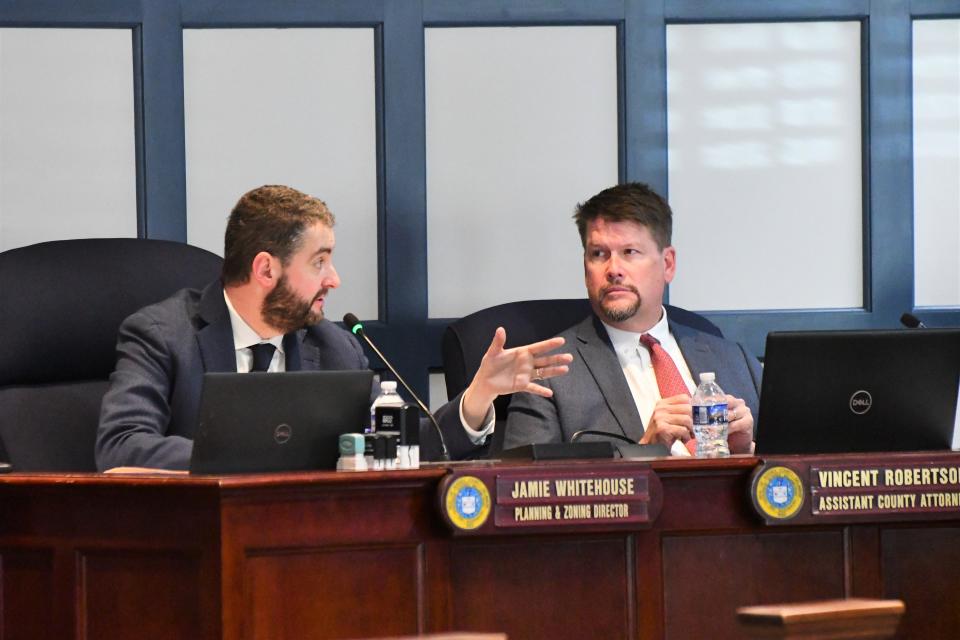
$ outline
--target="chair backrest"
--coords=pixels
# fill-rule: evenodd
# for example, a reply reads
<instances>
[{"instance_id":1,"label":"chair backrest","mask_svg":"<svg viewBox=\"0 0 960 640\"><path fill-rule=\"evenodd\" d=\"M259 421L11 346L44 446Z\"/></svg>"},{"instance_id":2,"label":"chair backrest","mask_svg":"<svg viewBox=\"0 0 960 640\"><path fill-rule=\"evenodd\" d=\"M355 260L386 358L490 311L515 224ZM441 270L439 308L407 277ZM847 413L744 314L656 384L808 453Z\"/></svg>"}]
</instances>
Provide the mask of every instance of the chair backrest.
<instances>
[{"instance_id":1,"label":"chair backrest","mask_svg":"<svg viewBox=\"0 0 960 640\"><path fill-rule=\"evenodd\" d=\"M592 312L588 299L554 299L512 302L481 310L453 322L445 330L442 341L442 355L447 393L450 399L465 389L476 372L497 327L505 327L508 347L520 346L549 338L580 322ZM668 314L672 319L705 332L723 337L718 327L702 316L680 308L667 305ZM510 396L502 396L494 402L498 419L497 436L490 452L498 451L504 432L502 421L506 417Z\"/></svg>"},{"instance_id":2,"label":"chair backrest","mask_svg":"<svg viewBox=\"0 0 960 640\"><path fill-rule=\"evenodd\" d=\"M117 331L123 319L142 307L161 300L183 287L200 288L219 276L222 259L204 249L169 241L133 239L87 239L47 242L0 253L0 411L0 441L5 451L0 452L18 470L95 471L94 444L102 396L114 366Z\"/></svg>"}]
</instances>

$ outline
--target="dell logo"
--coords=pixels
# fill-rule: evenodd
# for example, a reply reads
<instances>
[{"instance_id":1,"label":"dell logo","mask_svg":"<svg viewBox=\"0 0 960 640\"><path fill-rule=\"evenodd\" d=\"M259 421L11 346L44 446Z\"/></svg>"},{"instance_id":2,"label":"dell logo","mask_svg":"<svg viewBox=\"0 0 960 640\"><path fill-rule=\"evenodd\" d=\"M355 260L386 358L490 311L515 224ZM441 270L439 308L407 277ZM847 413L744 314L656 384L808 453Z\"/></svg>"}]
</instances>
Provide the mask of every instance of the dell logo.
<instances>
[{"instance_id":1,"label":"dell logo","mask_svg":"<svg viewBox=\"0 0 960 640\"><path fill-rule=\"evenodd\" d=\"M867 413L872 406L872 396L867 390L858 390L851 396L849 404L851 411L855 414L861 415Z\"/></svg>"},{"instance_id":2,"label":"dell logo","mask_svg":"<svg viewBox=\"0 0 960 640\"><path fill-rule=\"evenodd\" d=\"M279 444L284 444L289 441L292 436L292 428L288 425L282 423L275 428L274 435L275 441Z\"/></svg>"}]
</instances>

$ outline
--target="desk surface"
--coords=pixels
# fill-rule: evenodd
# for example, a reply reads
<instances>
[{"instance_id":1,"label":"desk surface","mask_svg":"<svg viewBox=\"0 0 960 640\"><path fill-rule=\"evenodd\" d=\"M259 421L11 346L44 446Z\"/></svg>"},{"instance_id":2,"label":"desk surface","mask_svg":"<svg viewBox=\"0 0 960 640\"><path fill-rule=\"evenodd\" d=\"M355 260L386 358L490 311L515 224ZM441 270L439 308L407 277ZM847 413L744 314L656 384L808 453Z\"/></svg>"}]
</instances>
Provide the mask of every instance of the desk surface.
<instances>
[{"instance_id":1,"label":"desk surface","mask_svg":"<svg viewBox=\"0 0 960 640\"><path fill-rule=\"evenodd\" d=\"M4 638L350 638L458 631L506 632L511 638L737 638L736 608L751 605L848 597L897 598L907 603L900 637L960 637L960 609L942 606L960 594L960 510L906 521L879 518L771 526L758 515L750 500L751 479L761 461L745 455L726 459L587 462L573 463L574 469L602 474L641 469L656 479L662 503L652 523L622 530L562 528L475 536L455 535L442 517L439 492L446 476L471 472L495 475L519 469L547 472L572 463L485 463L437 465L414 471L371 473L300 473L219 477L165 475L11 474L0 478L0 560L2 564L2 629ZM801 465L856 462L864 456L794 458ZM896 456L907 465L922 463L924 453Z\"/></svg>"}]
</instances>

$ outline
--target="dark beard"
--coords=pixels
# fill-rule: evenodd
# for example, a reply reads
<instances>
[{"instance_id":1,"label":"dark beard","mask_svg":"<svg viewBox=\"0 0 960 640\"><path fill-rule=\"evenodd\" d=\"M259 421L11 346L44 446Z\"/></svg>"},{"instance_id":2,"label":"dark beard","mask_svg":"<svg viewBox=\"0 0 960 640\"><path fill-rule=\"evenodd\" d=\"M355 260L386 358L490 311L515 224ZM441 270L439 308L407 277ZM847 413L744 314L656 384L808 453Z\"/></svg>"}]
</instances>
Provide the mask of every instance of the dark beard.
<instances>
[{"instance_id":1,"label":"dark beard","mask_svg":"<svg viewBox=\"0 0 960 640\"><path fill-rule=\"evenodd\" d=\"M269 325L280 330L285 334L298 330L319 322L323 319L323 311L317 312L312 309L312 304L322 291L309 300L302 300L289 286L286 275L282 275L276 286L265 298L261 309L261 318Z\"/></svg>"}]
</instances>

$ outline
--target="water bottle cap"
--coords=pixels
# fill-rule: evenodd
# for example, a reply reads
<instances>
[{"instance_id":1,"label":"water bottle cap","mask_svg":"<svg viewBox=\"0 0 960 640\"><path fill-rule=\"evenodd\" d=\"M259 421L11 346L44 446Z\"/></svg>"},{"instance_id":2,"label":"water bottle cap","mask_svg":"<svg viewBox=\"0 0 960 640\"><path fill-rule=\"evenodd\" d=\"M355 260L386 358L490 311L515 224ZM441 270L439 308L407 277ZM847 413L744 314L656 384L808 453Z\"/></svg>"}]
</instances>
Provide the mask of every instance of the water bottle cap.
<instances>
[{"instance_id":1,"label":"water bottle cap","mask_svg":"<svg viewBox=\"0 0 960 640\"><path fill-rule=\"evenodd\" d=\"M700 374L700 382L714 382L716 377L714 372L705 372Z\"/></svg>"},{"instance_id":2,"label":"water bottle cap","mask_svg":"<svg viewBox=\"0 0 960 640\"><path fill-rule=\"evenodd\" d=\"M397 388L397 381L381 381L380 386L382 392L395 392Z\"/></svg>"}]
</instances>

